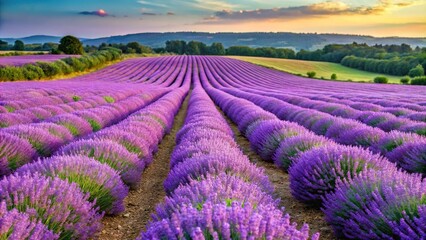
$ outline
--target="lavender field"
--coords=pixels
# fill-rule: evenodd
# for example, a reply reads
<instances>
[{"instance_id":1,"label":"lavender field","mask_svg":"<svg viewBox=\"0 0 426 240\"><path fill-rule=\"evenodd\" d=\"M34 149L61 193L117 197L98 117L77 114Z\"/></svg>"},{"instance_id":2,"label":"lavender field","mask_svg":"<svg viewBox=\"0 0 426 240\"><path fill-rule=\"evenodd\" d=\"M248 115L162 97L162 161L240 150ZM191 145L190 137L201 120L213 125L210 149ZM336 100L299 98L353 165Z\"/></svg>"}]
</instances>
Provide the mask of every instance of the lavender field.
<instances>
[{"instance_id":1,"label":"lavender field","mask_svg":"<svg viewBox=\"0 0 426 240\"><path fill-rule=\"evenodd\" d=\"M45 55L29 55L9 56L0 56L0 66L20 66L31 63L42 62L51 62L65 58L70 57L76 57L79 55L68 55L64 54L60 55L51 55L47 54Z\"/></svg>"},{"instance_id":2,"label":"lavender field","mask_svg":"<svg viewBox=\"0 0 426 240\"><path fill-rule=\"evenodd\" d=\"M66 80L43 82L0 82L0 239L275 239L426 239L426 86L386 85L315 80L296 76L226 57L185 55L128 59L95 72ZM38 61L53 61L65 56L38 55L34 56L0 57L0 65L18 65Z\"/></svg>"}]
</instances>

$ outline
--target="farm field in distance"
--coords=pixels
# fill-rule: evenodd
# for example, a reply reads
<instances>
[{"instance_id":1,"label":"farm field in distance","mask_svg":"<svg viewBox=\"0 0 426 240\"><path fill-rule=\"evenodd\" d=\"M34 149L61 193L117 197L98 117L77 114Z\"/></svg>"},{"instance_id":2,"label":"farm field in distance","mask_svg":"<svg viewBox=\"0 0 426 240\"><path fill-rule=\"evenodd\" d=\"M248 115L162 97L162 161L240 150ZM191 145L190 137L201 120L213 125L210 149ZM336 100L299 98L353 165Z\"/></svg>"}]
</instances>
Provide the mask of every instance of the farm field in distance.
<instances>
[{"instance_id":1,"label":"farm field in distance","mask_svg":"<svg viewBox=\"0 0 426 240\"><path fill-rule=\"evenodd\" d=\"M356 82L362 81L367 82L373 82L373 79L378 76L384 76L388 78L390 83L394 83L399 84L402 77L398 76L387 75L378 73L373 73L343 66L337 63L326 62L285 59L258 57L234 56L228 56L228 57L236 59L242 60L263 66L273 68L282 71L294 74L302 74L304 77L308 71L315 71L316 74L315 78L319 78L323 77L330 80L331 74L335 73L337 76L337 80L346 81L350 80Z\"/></svg>"}]
</instances>

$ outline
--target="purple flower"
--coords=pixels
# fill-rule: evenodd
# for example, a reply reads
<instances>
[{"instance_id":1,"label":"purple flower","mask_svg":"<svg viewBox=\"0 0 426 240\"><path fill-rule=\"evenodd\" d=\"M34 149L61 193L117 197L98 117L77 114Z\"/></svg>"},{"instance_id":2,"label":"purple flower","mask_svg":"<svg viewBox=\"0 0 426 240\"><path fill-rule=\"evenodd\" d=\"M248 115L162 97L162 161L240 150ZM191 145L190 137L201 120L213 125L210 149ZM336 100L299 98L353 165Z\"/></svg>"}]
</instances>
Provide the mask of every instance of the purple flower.
<instances>
[{"instance_id":1,"label":"purple flower","mask_svg":"<svg viewBox=\"0 0 426 240\"><path fill-rule=\"evenodd\" d=\"M141 174L145 167L145 163L138 158L136 154L131 153L119 144L108 140L79 140L63 147L56 155L79 155L93 158L102 163L106 163L112 168L118 171L124 183L133 188L138 184L141 178Z\"/></svg>"},{"instance_id":2,"label":"purple flower","mask_svg":"<svg viewBox=\"0 0 426 240\"><path fill-rule=\"evenodd\" d=\"M237 201L243 204L249 203L253 206L256 206L260 204L278 206L279 200L274 200L270 194L263 191L258 185L245 181L238 177L222 173L216 176L209 175L203 180L200 181L192 180L187 185L181 186L174 190L172 194L165 199L164 203L158 205L156 209L156 214L153 216L155 220L160 220L164 218L169 218L173 212L177 212L182 204L192 205L194 207L198 207L207 201L217 204L222 203L227 203L229 206L233 201Z\"/></svg>"},{"instance_id":3,"label":"purple flower","mask_svg":"<svg viewBox=\"0 0 426 240\"><path fill-rule=\"evenodd\" d=\"M340 182L334 193L327 194L324 199L323 208L328 223L331 224L337 236L352 239L422 239L426 234L426 201L425 203L426 182L418 175L404 173L393 168L383 171L363 171L356 177L347 181Z\"/></svg>"},{"instance_id":4,"label":"purple flower","mask_svg":"<svg viewBox=\"0 0 426 240\"><path fill-rule=\"evenodd\" d=\"M156 221L149 224L146 232L141 234L137 239L184 239L188 238L195 239L309 239L309 228L306 224L298 231L295 225L290 223L290 217L287 215L283 215L282 211L278 210L274 206L261 204L254 208L249 202L243 205L235 200L230 206L223 204L214 204L210 202L206 202L196 208L190 205L183 204L178 211L172 213L171 217ZM318 239L320 234L314 234L311 239Z\"/></svg>"},{"instance_id":5,"label":"purple flower","mask_svg":"<svg viewBox=\"0 0 426 240\"><path fill-rule=\"evenodd\" d=\"M389 152L386 156L389 160L396 163L400 167L405 170L409 172L417 173L421 173L426 177L426 140L416 142L410 142L402 145Z\"/></svg>"},{"instance_id":6,"label":"purple flower","mask_svg":"<svg viewBox=\"0 0 426 240\"><path fill-rule=\"evenodd\" d=\"M0 181L0 202L5 202L7 209L15 209L20 212L28 214L32 219L41 221L50 230L54 233L60 235L60 238L86 239L91 238L100 230L102 214L98 214L94 207L94 203L90 203L88 200L89 195L84 195L76 184L56 178L51 178L39 175L38 173L32 175L28 174L22 175L11 175L5 178Z\"/></svg>"},{"instance_id":7,"label":"purple flower","mask_svg":"<svg viewBox=\"0 0 426 240\"><path fill-rule=\"evenodd\" d=\"M343 132L339 134L338 139L336 139L336 142L346 145L358 146L367 148L372 146L378 143L381 139L385 137L386 133L384 131L377 128L374 128L366 126L361 126L353 129L348 129Z\"/></svg>"},{"instance_id":8,"label":"purple flower","mask_svg":"<svg viewBox=\"0 0 426 240\"><path fill-rule=\"evenodd\" d=\"M52 122L57 124L62 125L68 129L73 135L73 136L78 137L86 135L92 132L92 128L88 121L87 121L83 118L77 116L73 114L62 114L64 115L59 115L54 117L47 120L48 122Z\"/></svg>"},{"instance_id":9,"label":"purple flower","mask_svg":"<svg viewBox=\"0 0 426 240\"><path fill-rule=\"evenodd\" d=\"M29 215L25 213L21 213L15 209L8 211L6 206L6 202L2 201L4 202L0 202L0 236L4 239L28 239L32 240L41 239L51 240L60 238L58 234L55 234L51 231L43 224L39 220L31 219Z\"/></svg>"},{"instance_id":10,"label":"purple flower","mask_svg":"<svg viewBox=\"0 0 426 240\"><path fill-rule=\"evenodd\" d=\"M290 186L292 194L298 200L309 203L320 203L321 197L330 192L333 192L336 186L336 181L340 179L351 179L358 175L359 173L368 169L382 170L396 167L379 155L373 155L370 151L355 147L332 145L312 149L299 156L295 162L289 170L290 182Z\"/></svg>"},{"instance_id":11,"label":"purple flower","mask_svg":"<svg viewBox=\"0 0 426 240\"><path fill-rule=\"evenodd\" d=\"M396 148L406 143L415 142L419 142L424 140L425 139L416 134L399 132L400 131L392 131L388 133L377 143L370 148L373 152L378 153L385 155L389 152L390 152Z\"/></svg>"},{"instance_id":12,"label":"purple flower","mask_svg":"<svg viewBox=\"0 0 426 240\"><path fill-rule=\"evenodd\" d=\"M176 165L170 172L164 183L165 190L170 193L180 185L188 184L193 179L203 179L210 175L217 175L221 173L225 173L237 176L246 181L256 183L262 186L265 191L272 194L273 188L267 177L261 169L256 167L255 165L249 162L248 158L242 155L209 154L211 155L205 155L188 158L184 161Z\"/></svg>"},{"instance_id":13,"label":"purple flower","mask_svg":"<svg viewBox=\"0 0 426 240\"><path fill-rule=\"evenodd\" d=\"M0 176L2 176L10 173L21 166L31 161L37 157L37 153L27 141L18 137L0 131Z\"/></svg>"},{"instance_id":14,"label":"purple flower","mask_svg":"<svg viewBox=\"0 0 426 240\"><path fill-rule=\"evenodd\" d=\"M300 154L302 154L307 151L313 148L329 145L335 144L335 143L323 137L318 136L311 133L306 133L300 135L291 137L282 141L274 154L273 158L275 165L287 171L289 167L293 164L294 160L298 158Z\"/></svg>"},{"instance_id":15,"label":"purple flower","mask_svg":"<svg viewBox=\"0 0 426 240\"><path fill-rule=\"evenodd\" d=\"M40 173L40 174L52 177L56 177L76 183L84 193L90 194L89 201L95 202L100 211L104 211L108 214L117 214L124 211L124 207L123 202L129 191L122 181L118 172L107 165L87 157L75 156L61 156L38 161L30 164L27 164L17 170L17 173Z\"/></svg>"}]
</instances>

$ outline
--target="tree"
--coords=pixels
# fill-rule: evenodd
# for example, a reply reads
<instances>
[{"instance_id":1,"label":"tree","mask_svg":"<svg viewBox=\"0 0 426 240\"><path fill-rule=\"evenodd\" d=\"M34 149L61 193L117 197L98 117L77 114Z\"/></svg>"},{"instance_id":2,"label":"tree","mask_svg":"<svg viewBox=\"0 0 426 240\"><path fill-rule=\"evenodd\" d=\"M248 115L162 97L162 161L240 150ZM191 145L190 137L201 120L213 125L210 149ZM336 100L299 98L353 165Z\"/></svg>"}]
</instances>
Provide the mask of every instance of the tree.
<instances>
[{"instance_id":1,"label":"tree","mask_svg":"<svg viewBox=\"0 0 426 240\"><path fill-rule=\"evenodd\" d=\"M210 47L209 46L209 51L211 55L225 55L225 49L223 45L221 44L223 43L212 43Z\"/></svg>"},{"instance_id":2,"label":"tree","mask_svg":"<svg viewBox=\"0 0 426 240\"><path fill-rule=\"evenodd\" d=\"M379 77L374 78L374 82L377 83L388 83L388 79L386 77L382 76L377 76Z\"/></svg>"},{"instance_id":3,"label":"tree","mask_svg":"<svg viewBox=\"0 0 426 240\"><path fill-rule=\"evenodd\" d=\"M331 76L332 81L333 80L336 80L337 78L337 76L334 72Z\"/></svg>"},{"instance_id":4,"label":"tree","mask_svg":"<svg viewBox=\"0 0 426 240\"><path fill-rule=\"evenodd\" d=\"M424 74L424 70L422 66L423 65L418 64L417 66L409 70L408 75L413 78L416 77L425 75Z\"/></svg>"},{"instance_id":5,"label":"tree","mask_svg":"<svg viewBox=\"0 0 426 240\"><path fill-rule=\"evenodd\" d=\"M5 41L0 40L0 50L7 50L8 46L8 43Z\"/></svg>"},{"instance_id":6,"label":"tree","mask_svg":"<svg viewBox=\"0 0 426 240\"><path fill-rule=\"evenodd\" d=\"M194 41L190 41L187 45L186 52L187 54L192 55L200 55L201 53L200 46L199 42Z\"/></svg>"},{"instance_id":7,"label":"tree","mask_svg":"<svg viewBox=\"0 0 426 240\"><path fill-rule=\"evenodd\" d=\"M310 78L314 78L316 74L316 72L314 71L309 71L308 73L307 71L307 76Z\"/></svg>"},{"instance_id":8,"label":"tree","mask_svg":"<svg viewBox=\"0 0 426 240\"><path fill-rule=\"evenodd\" d=\"M12 50L23 51L25 47L23 41L19 40L16 40L12 49Z\"/></svg>"},{"instance_id":9,"label":"tree","mask_svg":"<svg viewBox=\"0 0 426 240\"><path fill-rule=\"evenodd\" d=\"M60 40L60 43L58 47L58 51L59 50L66 54L72 54L81 55L84 53L84 49L82 44L79 39L73 36L69 35L64 37Z\"/></svg>"}]
</instances>

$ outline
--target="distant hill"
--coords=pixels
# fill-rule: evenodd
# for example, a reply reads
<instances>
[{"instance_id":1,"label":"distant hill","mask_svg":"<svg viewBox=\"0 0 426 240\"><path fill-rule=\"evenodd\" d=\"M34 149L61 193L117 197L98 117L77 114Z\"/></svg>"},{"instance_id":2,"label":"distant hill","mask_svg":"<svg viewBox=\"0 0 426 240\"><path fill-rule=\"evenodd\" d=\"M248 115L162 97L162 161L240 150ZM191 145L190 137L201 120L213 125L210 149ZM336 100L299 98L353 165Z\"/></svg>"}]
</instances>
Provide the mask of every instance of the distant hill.
<instances>
[{"instance_id":1,"label":"distant hill","mask_svg":"<svg viewBox=\"0 0 426 240\"><path fill-rule=\"evenodd\" d=\"M392 37L380 38L368 36L336 34L294 33L281 32L277 33L256 32L244 33L216 33L194 32L168 32L166 33L143 33L113 36L93 39L81 39L85 45L99 45L104 42L107 43L126 43L135 41L151 47L163 47L166 40L183 40L188 41L195 40L210 44L214 42L219 42L223 43L225 47L240 45L255 47L262 47L266 46L288 48L292 48L297 50L304 49L314 50L322 47L327 44L336 43L345 44L355 42L362 43L366 43L370 45L379 44L400 44L405 43L414 46L426 47L426 38L414 38ZM20 38L26 43L59 42L60 37L38 35L24 38ZM5 40L11 43L17 39L7 38Z\"/></svg>"}]
</instances>

